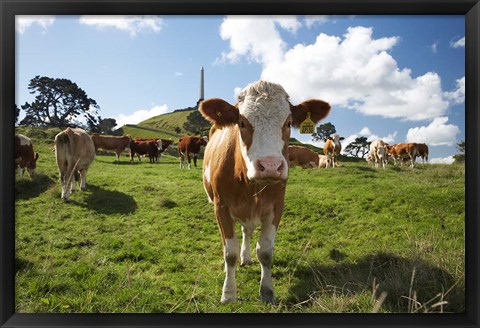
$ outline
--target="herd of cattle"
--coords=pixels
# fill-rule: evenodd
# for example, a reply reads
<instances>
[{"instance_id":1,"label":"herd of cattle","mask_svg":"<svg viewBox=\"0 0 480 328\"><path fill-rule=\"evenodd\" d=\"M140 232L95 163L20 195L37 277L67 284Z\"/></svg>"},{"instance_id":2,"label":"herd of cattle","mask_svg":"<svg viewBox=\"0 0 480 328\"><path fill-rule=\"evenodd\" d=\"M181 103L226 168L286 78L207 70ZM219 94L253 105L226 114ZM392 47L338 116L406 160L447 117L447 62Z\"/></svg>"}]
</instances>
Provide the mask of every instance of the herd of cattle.
<instances>
[{"instance_id":1,"label":"herd of cattle","mask_svg":"<svg viewBox=\"0 0 480 328\"><path fill-rule=\"evenodd\" d=\"M271 270L273 258L274 241L284 206L284 198L288 177L288 166L317 167L337 167L337 158L341 150L340 137L334 134L324 145L324 155L320 155L304 146L288 146L292 126L298 128L308 117L316 124L330 113L330 106L327 102L313 98L296 105L291 105L288 95L281 85L265 81L257 81L246 86L240 93L236 104L232 105L222 99L214 98L200 102L199 110L206 119L213 123L208 139L199 137L183 137L179 140L178 149L182 169L187 159L190 169L190 157L194 158L194 166L201 146L205 147L203 163L203 185L209 201L214 204L214 210L221 235L225 267L225 276L221 299L222 303L237 301L235 275L238 260L242 266L251 264L250 239L257 225L261 225L260 237L256 245L256 254L261 266L261 275L259 292L261 300L271 304L275 302ZM125 148L130 148L130 161L137 155L147 155L153 163L163 151L171 145L171 141L156 139L133 139L129 136L123 137L104 136L96 134L90 135L78 128L68 128L55 136L54 146L62 188L62 199L68 201L70 190L76 190L72 180L80 182L81 189L85 189L87 171L95 156L96 150L100 148L115 151L118 161ZM426 153L419 144L406 144L388 145L379 140L372 143L369 158L377 167L382 164L384 168L389 155L396 159L414 161L417 155ZM31 139L16 134L15 161L22 175L25 167L33 177L38 153L34 154ZM242 225L242 241L241 246L236 236L234 226L237 221Z\"/></svg>"}]
</instances>

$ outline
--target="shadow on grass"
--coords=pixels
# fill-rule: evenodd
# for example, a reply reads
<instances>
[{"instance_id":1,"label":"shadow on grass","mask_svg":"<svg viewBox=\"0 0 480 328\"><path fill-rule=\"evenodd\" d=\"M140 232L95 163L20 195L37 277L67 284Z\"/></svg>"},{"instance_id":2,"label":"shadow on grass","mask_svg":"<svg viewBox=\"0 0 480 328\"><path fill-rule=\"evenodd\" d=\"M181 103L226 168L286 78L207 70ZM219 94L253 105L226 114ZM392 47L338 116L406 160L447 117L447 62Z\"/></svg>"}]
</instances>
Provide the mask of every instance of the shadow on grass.
<instances>
[{"instance_id":1,"label":"shadow on grass","mask_svg":"<svg viewBox=\"0 0 480 328\"><path fill-rule=\"evenodd\" d=\"M338 264L334 266L299 266L295 272L298 283L291 288L290 293L292 297L286 300L288 304L297 304L313 298L320 299L324 296L348 297L365 292L372 293L374 281L378 286L375 296L378 300L381 292L386 292L387 296L381 308L389 312L400 313L408 312L412 302L408 297L412 298L415 291L416 300L432 312L440 312L440 307L432 309L432 305L442 300L437 294L450 290L443 299L449 303L442 308L446 312L465 312L465 292L462 286L457 286L453 277L448 272L419 259L410 259L387 253L377 253L363 258L353 264ZM310 306L315 302L306 302L304 306ZM415 270L414 278L412 283L412 275ZM423 312L424 308L418 312Z\"/></svg>"},{"instance_id":2,"label":"shadow on grass","mask_svg":"<svg viewBox=\"0 0 480 328\"><path fill-rule=\"evenodd\" d=\"M88 183L86 191L92 193L85 199L85 203L76 202L70 199L70 203L81 206L99 213L106 214L130 214L136 211L137 207L137 204L133 197L118 191L113 191L104 189Z\"/></svg>"},{"instance_id":3,"label":"shadow on grass","mask_svg":"<svg viewBox=\"0 0 480 328\"><path fill-rule=\"evenodd\" d=\"M37 174L33 180L26 174L22 180L16 180L15 185L15 200L25 200L37 197L39 195L47 190L57 182L50 177L44 174Z\"/></svg>"}]
</instances>

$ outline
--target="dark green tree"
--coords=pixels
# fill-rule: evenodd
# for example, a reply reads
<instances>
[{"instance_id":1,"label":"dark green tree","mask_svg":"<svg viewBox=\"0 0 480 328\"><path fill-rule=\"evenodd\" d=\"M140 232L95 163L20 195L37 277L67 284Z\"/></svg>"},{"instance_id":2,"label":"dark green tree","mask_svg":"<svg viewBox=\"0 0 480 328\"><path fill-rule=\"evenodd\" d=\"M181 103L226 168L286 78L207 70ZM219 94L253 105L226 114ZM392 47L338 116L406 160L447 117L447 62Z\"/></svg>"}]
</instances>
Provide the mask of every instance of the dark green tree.
<instances>
[{"instance_id":1,"label":"dark green tree","mask_svg":"<svg viewBox=\"0 0 480 328\"><path fill-rule=\"evenodd\" d=\"M21 108L26 111L26 116L19 125L51 126L60 127L77 126L79 119L84 119L86 123L86 127L94 131L98 126L99 117L97 111L99 107L94 99L88 97L86 93L75 83L67 79L52 78L37 76L30 81L28 87L31 94L35 94L35 100L31 103L26 102Z\"/></svg>"},{"instance_id":2,"label":"dark green tree","mask_svg":"<svg viewBox=\"0 0 480 328\"><path fill-rule=\"evenodd\" d=\"M16 104L15 105L15 125L17 122L19 117L20 111L20 110Z\"/></svg>"},{"instance_id":3,"label":"dark green tree","mask_svg":"<svg viewBox=\"0 0 480 328\"><path fill-rule=\"evenodd\" d=\"M187 116L187 121L184 123L183 128L189 133L193 135L208 135L208 132L211 125L211 123L204 118L201 113L197 110L195 110Z\"/></svg>"},{"instance_id":4,"label":"dark green tree","mask_svg":"<svg viewBox=\"0 0 480 328\"><path fill-rule=\"evenodd\" d=\"M350 154L355 157L360 158L364 158L367 153L368 153L370 144L370 143L372 143L367 141L367 137L357 137L354 142L351 143L345 147L345 152Z\"/></svg>"},{"instance_id":5,"label":"dark green tree","mask_svg":"<svg viewBox=\"0 0 480 328\"><path fill-rule=\"evenodd\" d=\"M454 163L461 163L465 162L465 141L461 141L461 142L457 144L457 149L460 153L453 156L454 160Z\"/></svg>"},{"instance_id":6,"label":"dark green tree","mask_svg":"<svg viewBox=\"0 0 480 328\"><path fill-rule=\"evenodd\" d=\"M100 133L112 135L113 135L115 126L117 125L116 120L113 118L109 118L101 119L100 117L98 125L99 134Z\"/></svg>"},{"instance_id":7,"label":"dark green tree","mask_svg":"<svg viewBox=\"0 0 480 328\"><path fill-rule=\"evenodd\" d=\"M326 122L326 123L320 125L316 128L316 132L312 134L313 141L326 141L329 136L335 133L336 133L336 129L334 125L330 122Z\"/></svg>"}]
</instances>

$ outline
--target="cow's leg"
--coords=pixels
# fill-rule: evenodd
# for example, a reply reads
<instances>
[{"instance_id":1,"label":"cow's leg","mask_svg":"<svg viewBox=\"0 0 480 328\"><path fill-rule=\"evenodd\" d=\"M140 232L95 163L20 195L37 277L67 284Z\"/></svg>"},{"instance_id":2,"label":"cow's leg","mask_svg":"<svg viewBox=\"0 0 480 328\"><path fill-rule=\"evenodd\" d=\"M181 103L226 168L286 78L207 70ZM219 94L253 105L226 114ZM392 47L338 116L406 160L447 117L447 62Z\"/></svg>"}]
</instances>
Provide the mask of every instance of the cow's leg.
<instances>
[{"instance_id":1,"label":"cow's leg","mask_svg":"<svg viewBox=\"0 0 480 328\"><path fill-rule=\"evenodd\" d=\"M180 167L181 169L185 168L185 159L183 154L180 154Z\"/></svg>"},{"instance_id":2,"label":"cow's leg","mask_svg":"<svg viewBox=\"0 0 480 328\"><path fill-rule=\"evenodd\" d=\"M248 226L242 226L242 237L241 254L240 256L241 260L240 265L242 266L252 264L252 261L250 247L250 240L254 230L254 226L250 225L246 225Z\"/></svg>"},{"instance_id":3,"label":"cow's leg","mask_svg":"<svg viewBox=\"0 0 480 328\"><path fill-rule=\"evenodd\" d=\"M262 301L269 303L275 303L273 284L271 274L271 270L273 258L273 251L274 241L276 234L276 228L273 224L269 223L263 223L262 226L260 237L257 243L256 249L257 257L261 265L260 295Z\"/></svg>"},{"instance_id":4,"label":"cow's leg","mask_svg":"<svg viewBox=\"0 0 480 328\"><path fill-rule=\"evenodd\" d=\"M20 169L19 173L20 171L20 178L23 179L24 175L25 168L21 168L20 166L19 171Z\"/></svg>"},{"instance_id":5,"label":"cow's leg","mask_svg":"<svg viewBox=\"0 0 480 328\"><path fill-rule=\"evenodd\" d=\"M87 170L85 169L81 170L80 171L80 188L83 192L84 191L87 189L86 186L86 182Z\"/></svg>"},{"instance_id":6,"label":"cow's leg","mask_svg":"<svg viewBox=\"0 0 480 328\"><path fill-rule=\"evenodd\" d=\"M186 156L188 163L188 169L191 169L191 158L189 153L187 151Z\"/></svg>"},{"instance_id":7,"label":"cow's leg","mask_svg":"<svg viewBox=\"0 0 480 328\"><path fill-rule=\"evenodd\" d=\"M221 303L231 303L236 301L237 296L235 276L236 266L239 255L239 243L234 230L234 223L226 207L216 203L215 206L215 213L217 217L217 221L222 234L225 268L225 278L222 291Z\"/></svg>"},{"instance_id":8,"label":"cow's leg","mask_svg":"<svg viewBox=\"0 0 480 328\"><path fill-rule=\"evenodd\" d=\"M194 164L194 168L197 169L197 154L194 154L193 157Z\"/></svg>"},{"instance_id":9,"label":"cow's leg","mask_svg":"<svg viewBox=\"0 0 480 328\"><path fill-rule=\"evenodd\" d=\"M80 175L79 171L75 170L73 173L74 177L74 181L72 181L71 186L71 193L75 193L76 191L76 187L77 183L80 184Z\"/></svg>"}]
</instances>

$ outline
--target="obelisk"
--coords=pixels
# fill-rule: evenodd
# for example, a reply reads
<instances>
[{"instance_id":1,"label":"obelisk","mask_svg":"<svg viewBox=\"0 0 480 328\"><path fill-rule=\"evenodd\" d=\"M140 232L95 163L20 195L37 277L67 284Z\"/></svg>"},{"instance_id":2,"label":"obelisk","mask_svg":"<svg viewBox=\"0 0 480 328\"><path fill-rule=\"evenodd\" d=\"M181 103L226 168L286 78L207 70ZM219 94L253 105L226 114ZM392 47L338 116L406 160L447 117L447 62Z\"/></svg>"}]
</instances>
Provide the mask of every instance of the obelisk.
<instances>
[{"instance_id":1,"label":"obelisk","mask_svg":"<svg viewBox=\"0 0 480 328\"><path fill-rule=\"evenodd\" d=\"M204 68L202 65L200 73L200 95L199 102L203 101L204 99Z\"/></svg>"}]
</instances>

